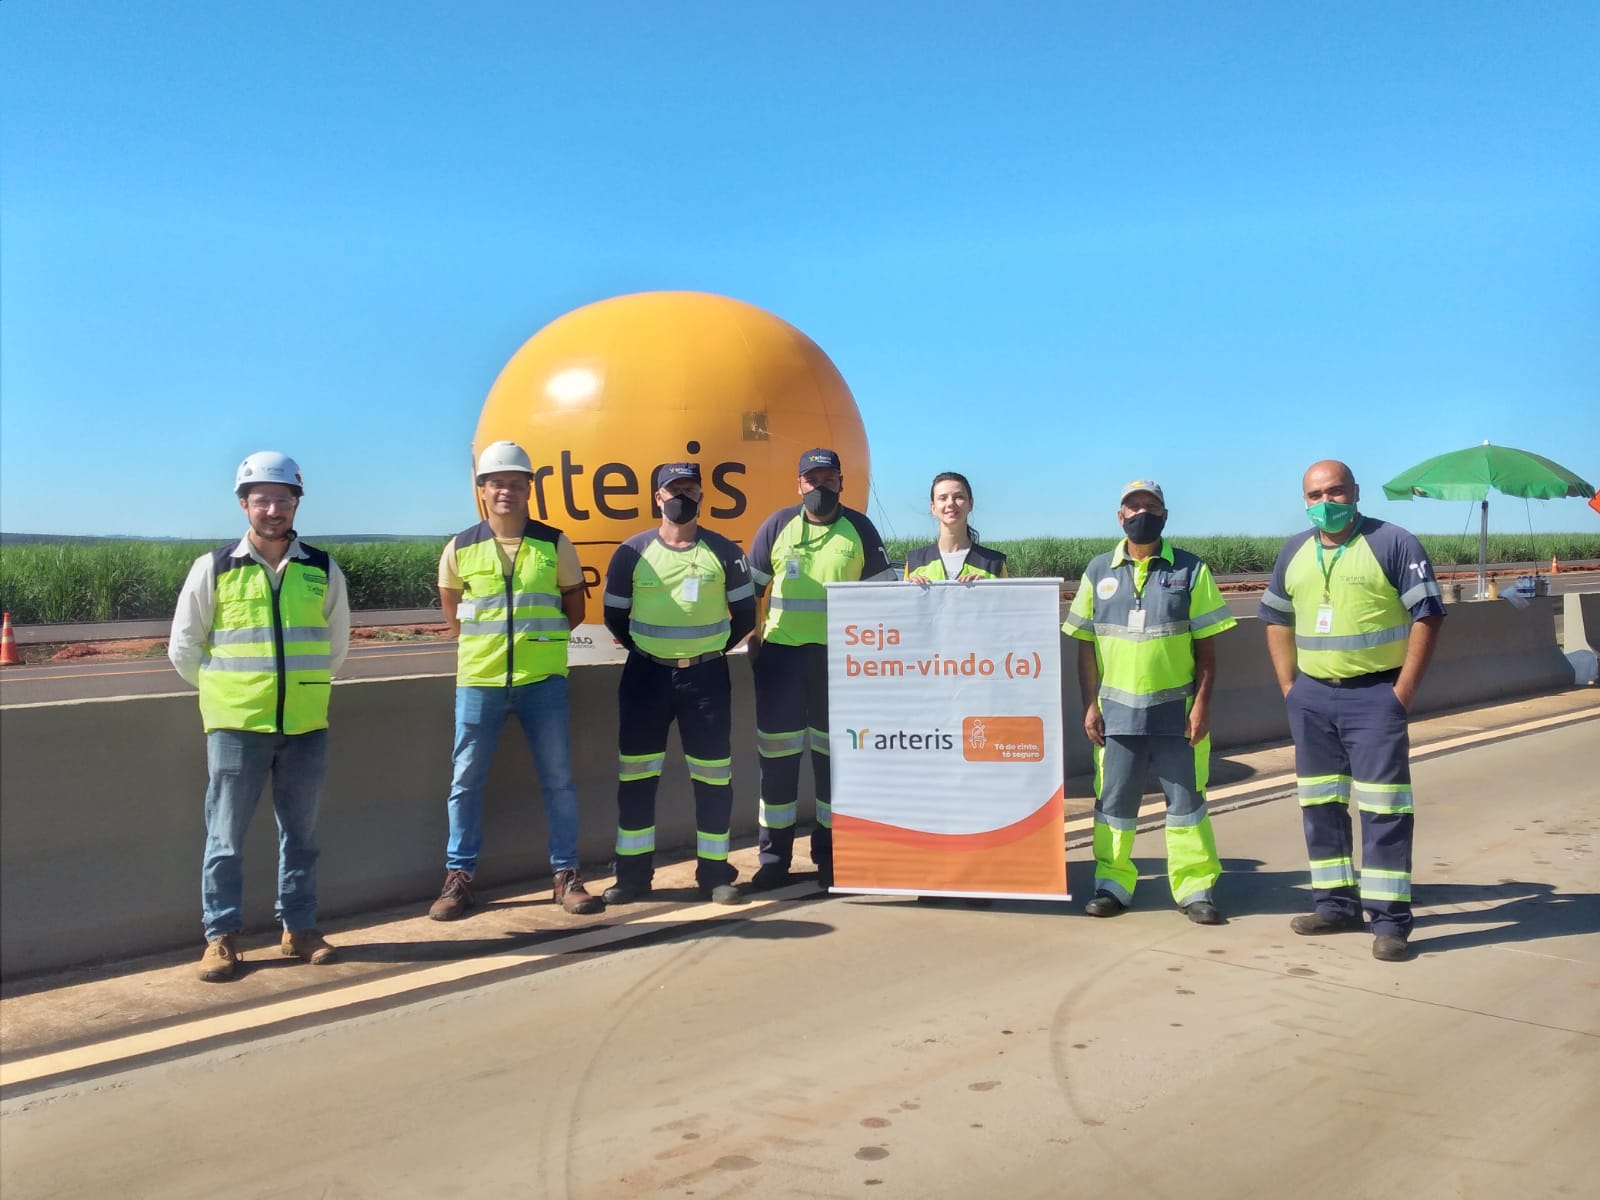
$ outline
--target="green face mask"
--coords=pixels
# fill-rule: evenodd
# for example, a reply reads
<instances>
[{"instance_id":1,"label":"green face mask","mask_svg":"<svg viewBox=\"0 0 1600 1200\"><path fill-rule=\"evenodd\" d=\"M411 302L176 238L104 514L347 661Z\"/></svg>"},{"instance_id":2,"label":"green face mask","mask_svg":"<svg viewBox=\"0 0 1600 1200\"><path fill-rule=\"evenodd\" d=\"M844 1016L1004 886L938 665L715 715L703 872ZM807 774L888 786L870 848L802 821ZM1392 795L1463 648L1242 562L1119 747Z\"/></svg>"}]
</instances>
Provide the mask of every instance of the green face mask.
<instances>
[{"instance_id":1,"label":"green face mask","mask_svg":"<svg viewBox=\"0 0 1600 1200\"><path fill-rule=\"evenodd\" d=\"M1336 502L1323 502L1307 507L1307 515L1311 522L1317 529L1330 533L1338 533L1349 525L1356 515L1356 505Z\"/></svg>"}]
</instances>

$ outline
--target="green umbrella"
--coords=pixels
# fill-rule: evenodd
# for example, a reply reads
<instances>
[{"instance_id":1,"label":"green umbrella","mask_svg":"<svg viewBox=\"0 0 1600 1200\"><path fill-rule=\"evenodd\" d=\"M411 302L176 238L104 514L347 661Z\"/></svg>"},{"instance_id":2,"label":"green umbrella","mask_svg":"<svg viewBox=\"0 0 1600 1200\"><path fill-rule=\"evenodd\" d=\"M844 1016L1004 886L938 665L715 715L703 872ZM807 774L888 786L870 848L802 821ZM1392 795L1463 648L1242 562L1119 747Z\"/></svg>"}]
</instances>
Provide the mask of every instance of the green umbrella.
<instances>
[{"instance_id":1,"label":"green umbrella","mask_svg":"<svg viewBox=\"0 0 1600 1200\"><path fill-rule=\"evenodd\" d=\"M1495 446L1486 441L1480 445L1441 455L1414 466L1383 485L1387 498L1403 501L1418 497L1448 500L1480 500L1481 508L1478 592L1480 599L1486 592L1488 494L1491 490L1526 498L1587 498L1595 495L1594 487L1574 473L1545 457L1514 448Z\"/></svg>"}]
</instances>

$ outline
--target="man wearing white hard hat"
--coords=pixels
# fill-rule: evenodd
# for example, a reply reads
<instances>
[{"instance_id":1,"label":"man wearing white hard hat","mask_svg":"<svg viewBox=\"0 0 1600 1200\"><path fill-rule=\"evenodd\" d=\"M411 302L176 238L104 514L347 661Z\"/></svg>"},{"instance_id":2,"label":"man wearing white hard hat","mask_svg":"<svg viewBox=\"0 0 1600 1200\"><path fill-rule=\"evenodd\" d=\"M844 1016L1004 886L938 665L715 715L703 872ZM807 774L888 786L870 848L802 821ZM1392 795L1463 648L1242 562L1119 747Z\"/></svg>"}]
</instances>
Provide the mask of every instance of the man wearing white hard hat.
<instances>
[{"instance_id":1,"label":"man wearing white hard hat","mask_svg":"<svg viewBox=\"0 0 1600 1200\"><path fill-rule=\"evenodd\" d=\"M586 606L582 569L574 546L564 533L529 516L533 469L527 453L513 441L497 441L484 448L476 464L475 478L486 519L450 538L441 556L438 579L442 613L459 642L452 783L448 799L449 831L443 888L428 912L435 921L461 918L475 903L474 881L481 849L484 789L505 721L515 713L533 758L545 804L555 901L571 914L602 912L604 901L586 891L579 868L577 796L570 765L567 650L571 630L583 622Z\"/></svg>"},{"instance_id":2,"label":"man wearing white hard hat","mask_svg":"<svg viewBox=\"0 0 1600 1200\"><path fill-rule=\"evenodd\" d=\"M235 939L242 930L243 840L269 774L279 833L279 863L276 914L283 930L280 953L322 966L336 960L337 952L316 929L316 818L325 773L331 680L346 656L350 623L346 584L341 570L325 551L300 541L292 526L304 488L298 464L282 453L262 450L245 458L236 471L235 494L250 526L242 539L196 558L179 596L168 647L168 657L183 679L196 686L206 735L209 780L205 801L206 841L202 877L203 923L207 946L198 970L203 981L220 982L235 976L240 955Z\"/></svg>"}]
</instances>

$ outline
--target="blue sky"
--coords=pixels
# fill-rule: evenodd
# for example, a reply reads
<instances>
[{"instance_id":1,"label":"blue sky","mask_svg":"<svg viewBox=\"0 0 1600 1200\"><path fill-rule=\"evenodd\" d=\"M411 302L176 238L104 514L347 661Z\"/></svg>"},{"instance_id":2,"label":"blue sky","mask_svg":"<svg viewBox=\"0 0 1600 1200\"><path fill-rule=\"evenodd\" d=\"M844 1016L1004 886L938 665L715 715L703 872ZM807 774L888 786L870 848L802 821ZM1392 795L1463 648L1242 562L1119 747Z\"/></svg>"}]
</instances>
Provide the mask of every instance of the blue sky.
<instances>
[{"instance_id":1,"label":"blue sky","mask_svg":"<svg viewBox=\"0 0 1600 1200\"><path fill-rule=\"evenodd\" d=\"M928 535L927 480L948 468L972 477L985 537L1112 535L1118 485L1138 474L1164 482L1175 534L1285 533L1300 527L1299 473L1313 458L1345 457L1365 484L1367 510L1429 532L1477 528L1467 504L1383 502L1380 483L1420 459L1487 439L1540 452L1600 482L1600 4L1008 4L596 4L362 2L240 4L10 0L0 5L0 526L9 531L225 537L240 524L228 492L237 459L264 446L295 453L308 474L307 531L448 533L473 516L460 464L498 369L542 325L580 304L627 292L684 288L731 294L804 329L833 358L858 398L874 454L872 514L887 535ZM1582 502L1491 502L1495 531L1600 530Z\"/></svg>"}]
</instances>

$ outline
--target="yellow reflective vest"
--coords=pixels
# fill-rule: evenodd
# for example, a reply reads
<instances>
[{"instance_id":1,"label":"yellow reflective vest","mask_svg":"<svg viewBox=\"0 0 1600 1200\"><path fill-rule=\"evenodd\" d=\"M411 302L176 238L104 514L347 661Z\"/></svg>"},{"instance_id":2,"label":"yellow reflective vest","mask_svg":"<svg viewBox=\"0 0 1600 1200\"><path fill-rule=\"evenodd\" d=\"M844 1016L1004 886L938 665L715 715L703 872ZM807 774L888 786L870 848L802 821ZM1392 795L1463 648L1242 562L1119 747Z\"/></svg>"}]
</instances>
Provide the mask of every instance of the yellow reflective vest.
<instances>
[{"instance_id":1,"label":"yellow reflective vest","mask_svg":"<svg viewBox=\"0 0 1600 1200\"><path fill-rule=\"evenodd\" d=\"M789 645L825 644L827 639L826 582L894 578L878 532L865 514L841 505L838 515L827 524L807 520L802 505L791 505L771 515L756 532L749 557L751 577L758 590L772 584L762 636L764 641Z\"/></svg>"},{"instance_id":2,"label":"yellow reflective vest","mask_svg":"<svg viewBox=\"0 0 1600 1200\"><path fill-rule=\"evenodd\" d=\"M213 551L215 613L200 666L199 703L206 732L225 729L250 732L300 734L327 727L331 684L331 641L324 609L329 582L330 559L326 552L300 542L303 555L286 562L278 589L273 588L268 569L249 555L234 557L237 542Z\"/></svg>"},{"instance_id":3,"label":"yellow reflective vest","mask_svg":"<svg viewBox=\"0 0 1600 1200\"><path fill-rule=\"evenodd\" d=\"M1155 556L1139 561L1128 556L1126 540L1090 561L1062 629L1070 636L1093 643L1100 680L1098 700L1107 735L1183 734L1197 676L1194 642L1222 633L1236 624L1204 561L1163 539Z\"/></svg>"},{"instance_id":4,"label":"yellow reflective vest","mask_svg":"<svg viewBox=\"0 0 1600 1200\"><path fill-rule=\"evenodd\" d=\"M460 622L457 685L463 687L511 687L534 683L553 675L567 675L567 646L571 630L562 607L557 571L559 531L539 521L527 521L512 572L508 576L493 530L486 520L455 536L455 565L464 587L457 613Z\"/></svg>"},{"instance_id":5,"label":"yellow reflective vest","mask_svg":"<svg viewBox=\"0 0 1600 1200\"><path fill-rule=\"evenodd\" d=\"M1341 679L1397 669L1405 662L1412 621L1445 613L1434 571L1419 541L1405 529L1371 517L1358 517L1362 526L1340 547L1322 547L1313 530L1292 537L1280 552L1258 613L1267 623L1294 625L1297 670L1322 679Z\"/></svg>"},{"instance_id":6,"label":"yellow reflective vest","mask_svg":"<svg viewBox=\"0 0 1600 1200\"><path fill-rule=\"evenodd\" d=\"M936 542L910 550L907 557L905 575L906 580L923 579L931 581L943 581L948 579L943 558ZM975 543L968 550L960 573L961 577L1003 578L1007 576L1006 557L1003 553Z\"/></svg>"}]
</instances>

